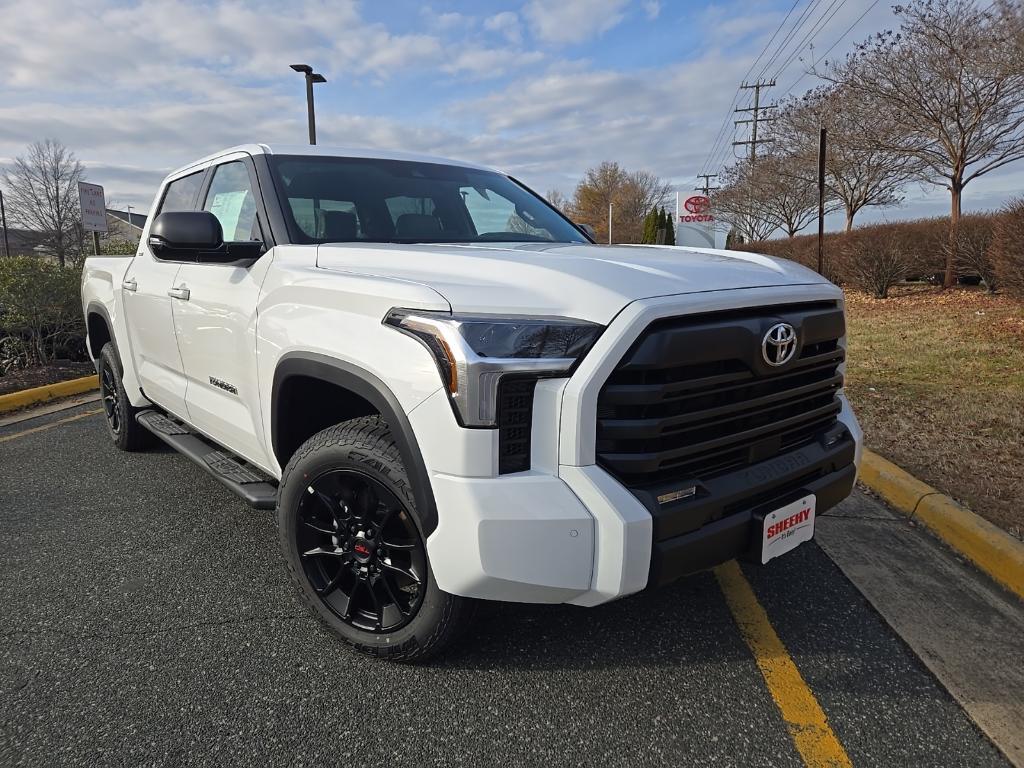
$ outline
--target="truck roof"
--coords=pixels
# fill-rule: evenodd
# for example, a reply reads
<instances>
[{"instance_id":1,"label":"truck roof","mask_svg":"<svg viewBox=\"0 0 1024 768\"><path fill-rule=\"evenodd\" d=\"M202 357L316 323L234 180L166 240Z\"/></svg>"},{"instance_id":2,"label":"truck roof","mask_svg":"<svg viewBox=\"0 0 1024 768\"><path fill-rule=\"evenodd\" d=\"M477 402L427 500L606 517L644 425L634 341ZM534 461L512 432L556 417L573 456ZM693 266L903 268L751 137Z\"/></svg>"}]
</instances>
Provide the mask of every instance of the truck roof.
<instances>
[{"instance_id":1,"label":"truck roof","mask_svg":"<svg viewBox=\"0 0 1024 768\"><path fill-rule=\"evenodd\" d=\"M333 157L346 157L400 160L435 163L485 170L495 170L488 167L469 162L422 154L363 147L362 148L299 144L276 144L254 143L234 146L216 152L191 162L171 172L168 176L173 176L199 165L204 164L226 155L237 152L245 152L253 155L260 154L303 155Z\"/></svg>"}]
</instances>

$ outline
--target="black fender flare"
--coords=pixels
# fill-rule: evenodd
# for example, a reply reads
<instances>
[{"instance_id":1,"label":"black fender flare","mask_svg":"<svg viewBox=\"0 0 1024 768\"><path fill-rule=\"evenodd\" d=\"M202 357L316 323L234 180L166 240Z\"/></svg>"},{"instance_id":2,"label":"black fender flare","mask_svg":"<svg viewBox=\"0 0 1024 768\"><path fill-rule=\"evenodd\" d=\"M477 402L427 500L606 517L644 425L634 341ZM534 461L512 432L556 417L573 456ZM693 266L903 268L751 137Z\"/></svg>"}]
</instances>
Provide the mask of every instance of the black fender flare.
<instances>
[{"instance_id":1,"label":"black fender flare","mask_svg":"<svg viewBox=\"0 0 1024 768\"><path fill-rule=\"evenodd\" d=\"M271 439L275 457L280 457L280 431L278 421L281 411L278 401L283 383L292 376L304 376L322 380L349 390L367 401L377 409L390 428L410 478L424 537L428 536L437 528L438 516L429 476L409 420L394 394L384 382L370 372L346 362L317 353L307 352L290 352L280 357L274 372L271 396Z\"/></svg>"},{"instance_id":2,"label":"black fender flare","mask_svg":"<svg viewBox=\"0 0 1024 768\"><path fill-rule=\"evenodd\" d=\"M99 315L104 321L107 327L108 333L116 355L123 368L123 360L120 355L113 323L105 306L97 300L93 300L87 305L85 314L87 337L88 338L88 328L90 315L95 314ZM89 349L92 352L91 346L92 342L88 340ZM95 357L98 363L99 355L97 350Z\"/></svg>"}]
</instances>

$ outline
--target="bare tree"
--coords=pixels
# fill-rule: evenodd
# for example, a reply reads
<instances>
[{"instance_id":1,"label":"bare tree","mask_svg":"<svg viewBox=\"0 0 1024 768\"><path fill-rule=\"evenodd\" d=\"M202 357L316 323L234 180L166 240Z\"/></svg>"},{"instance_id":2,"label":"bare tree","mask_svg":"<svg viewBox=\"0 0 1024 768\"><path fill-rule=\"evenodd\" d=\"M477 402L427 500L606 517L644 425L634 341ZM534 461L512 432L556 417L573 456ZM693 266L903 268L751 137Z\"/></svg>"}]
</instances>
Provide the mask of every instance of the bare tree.
<instances>
[{"instance_id":1,"label":"bare tree","mask_svg":"<svg viewBox=\"0 0 1024 768\"><path fill-rule=\"evenodd\" d=\"M907 152L922 162L924 180L945 185L951 193L951 222L944 285L951 286L955 280L958 248L957 235L963 190L972 180L1024 157L1024 60L1018 12L1013 1L981 8L970 0L911 0L909 5L894 8L902 20L899 31L886 31L870 37L843 61L830 66L825 75L833 84L841 84L848 98L864 100L877 110L874 116L886 119L862 120L860 127L873 146L889 151Z\"/></svg>"},{"instance_id":2,"label":"bare tree","mask_svg":"<svg viewBox=\"0 0 1024 768\"><path fill-rule=\"evenodd\" d=\"M756 194L768 220L773 221L791 238L817 218L818 200L817 181L814 174L814 166L808 167L800 155L773 154L759 159L751 174L752 181L757 190ZM834 203L827 201L826 212L834 209Z\"/></svg>"},{"instance_id":3,"label":"bare tree","mask_svg":"<svg viewBox=\"0 0 1024 768\"><path fill-rule=\"evenodd\" d=\"M47 139L29 146L26 155L15 158L12 167L3 173L9 219L15 226L41 233L43 245L56 256L61 266L80 251L82 241L79 202L77 185L84 177L84 168L71 151L58 141Z\"/></svg>"},{"instance_id":4,"label":"bare tree","mask_svg":"<svg viewBox=\"0 0 1024 768\"><path fill-rule=\"evenodd\" d=\"M862 126L866 121L876 121L875 135L885 128L896 130L891 124L882 122L886 117L863 98L852 98L842 87L832 86L809 90L804 96L784 103L773 126L774 146L797 158L805 173L813 176L817 163L819 131L823 126L827 131L827 148L825 166L828 195L840 204L845 213L845 231L851 231L856 213L866 207L898 205L902 200L902 188L921 175L922 163L915 155L889 147L899 142L886 141L887 147L864 141Z\"/></svg>"},{"instance_id":5,"label":"bare tree","mask_svg":"<svg viewBox=\"0 0 1024 768\"><path fill-rule=\"evenodd\" d=\"M765 175L758 173L757 168L746 161L741 161L723 170L720 177L721 187L711 195L711 207L715 216L729 225L745 242L758 242L766 239L781 225L777 216L765 202L770 191L763 182Z\"/></svg>"},{"instance_id":6,"label":"bare tree","mask_svg":"<svg viewBox=\"0 0 1024 768\"><path fill-rule=\"evenodd\" d=\"M570 202L560 190L556 189L551 189L546 193L545 197L549 204L564 213L569 209Z\"/></svg>"},{"instance_id":7,"label":"bare tree","mask_svg":"<svg viewBox=\"0 0 1024 768\"><path fill-rule=\"evenodd\" d=\"M597 242L607 242L609 205L612 211L612 236L616 242L640 243L643 235L643 219L651 209L664 204L671 190L671 185L650 172L642 171L629 172L614 162L605 162L587 171L582 181L578 184L568 210L574 220L591 225L595 230Z\"/></svg>"}]
</instances>

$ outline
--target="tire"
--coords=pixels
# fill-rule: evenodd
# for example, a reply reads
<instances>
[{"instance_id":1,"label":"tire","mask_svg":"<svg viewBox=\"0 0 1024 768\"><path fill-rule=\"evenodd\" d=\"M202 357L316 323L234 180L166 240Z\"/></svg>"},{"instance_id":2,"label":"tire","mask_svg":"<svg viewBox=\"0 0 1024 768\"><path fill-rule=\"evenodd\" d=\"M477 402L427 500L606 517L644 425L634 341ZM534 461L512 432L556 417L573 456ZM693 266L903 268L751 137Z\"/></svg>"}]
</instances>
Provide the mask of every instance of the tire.
<instances>
[{"instance_id":1,"label":"tire","mask_svg":"<svg viewBox=\"0 0 1024 768\"><path fill-rule=\"evenodd\" d=\"M443 592L436 584L426 553L425 540L409 479L386 423L378 415L354 419L325 429L307 440L295 453L282 474L277 511L279 538L289 573L303 601L334 633L361 653L394 661L421 662L449 647L462 634L472 620L473 601Z\"/></svg>"},{"instance_id":2,"label":"tire","mask_svg":"<svg viewBox=\"0 0 1024 768\"><path fill-rule=\"evenodd\" d=\"M119 358L112 343L107 342L103 347L98 358L101 400L104 409L108 431L114 444L123 451L139 451L151 443L150 434L135 419L136 414L141 410L132 406L127 397L122 380L123 372Z\"/></svg>"}]
</instances>

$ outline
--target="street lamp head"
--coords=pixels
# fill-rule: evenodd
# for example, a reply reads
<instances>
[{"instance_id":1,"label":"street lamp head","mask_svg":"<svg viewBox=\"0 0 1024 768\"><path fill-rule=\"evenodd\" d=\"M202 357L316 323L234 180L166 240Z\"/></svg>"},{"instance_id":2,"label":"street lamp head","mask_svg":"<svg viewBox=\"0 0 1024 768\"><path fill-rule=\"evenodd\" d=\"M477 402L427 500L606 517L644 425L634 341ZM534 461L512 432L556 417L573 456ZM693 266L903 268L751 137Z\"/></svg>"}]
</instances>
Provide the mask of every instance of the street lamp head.
<instances>
[{"instance_id":1,"label":"street lamp head","mask_svg":"<svg viewBox=\"0 0 1024 768\"><path fill-rule=\"evenodd\" d=\"M297 72L302 72L308 74L312 74L312 67L306 64L294 64L289 67Z\"/></svg>"},{"instance_id":2,"label":"street lamp head","mask_svg":"<svg viewBox=\"0 0 1024 768\"><path fill-rule=\"evenodd\" d=\"M325 77L318 73L314 73L310 75L312 83L323 83L327 82Z\"/></svg>"}]
</instances>

